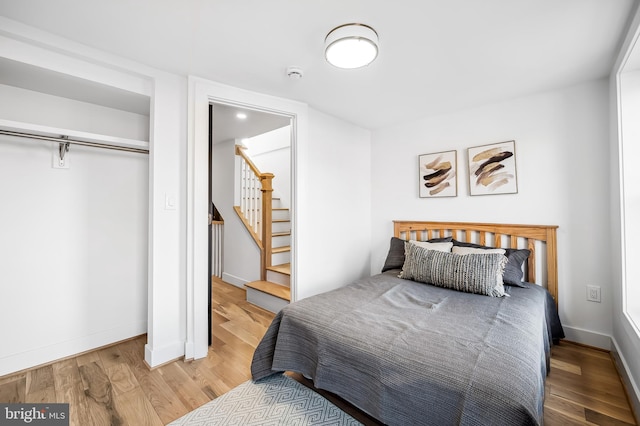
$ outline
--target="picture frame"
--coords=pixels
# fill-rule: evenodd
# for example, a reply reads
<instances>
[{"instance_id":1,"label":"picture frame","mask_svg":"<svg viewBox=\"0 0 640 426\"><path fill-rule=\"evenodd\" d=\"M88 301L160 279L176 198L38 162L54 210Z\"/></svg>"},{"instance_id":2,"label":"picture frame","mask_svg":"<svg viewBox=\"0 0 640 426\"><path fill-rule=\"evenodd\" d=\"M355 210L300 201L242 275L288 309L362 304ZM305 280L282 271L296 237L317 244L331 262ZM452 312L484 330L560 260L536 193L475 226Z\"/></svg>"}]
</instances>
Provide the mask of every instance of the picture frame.
<instances>
[{"instance_id":1,"label":"picture frame","mask_svg":"<svg viewBox=\"0 0 640 426\"><path fill-rule=\"evenodd\" d=\"M468 148L469 191L471 196L482 195L505 194L518 193L517 181L515 141L513 140Z\"/></svg>"},{"instance_id":2,"label":"picture frame","mask_svg":"<svg viewBox=\"0 0 640 426\"><path fill-rule=\"evenodd\" d=\"M457 150L436 153L424 154L418 156L419 179L419 194L420 198L428 198L453 197L457 196Z\"/></svg>"}]
</instances>

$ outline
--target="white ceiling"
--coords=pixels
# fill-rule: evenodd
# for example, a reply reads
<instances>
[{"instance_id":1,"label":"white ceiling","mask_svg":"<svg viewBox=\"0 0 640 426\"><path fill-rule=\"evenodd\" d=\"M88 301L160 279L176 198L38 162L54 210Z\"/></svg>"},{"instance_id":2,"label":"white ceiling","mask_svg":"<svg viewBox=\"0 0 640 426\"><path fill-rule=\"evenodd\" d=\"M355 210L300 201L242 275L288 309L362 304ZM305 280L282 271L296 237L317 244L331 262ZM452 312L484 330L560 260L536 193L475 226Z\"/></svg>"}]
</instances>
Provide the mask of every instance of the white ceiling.
<instances>
[{"instance_id":1,"label":"white ceiling","mask_svg":"<svg viewBox=\"0 0 640 426\"><path fill-rule=\"evenodd\" d=\"M240 139L249 138L266 133L273 130L281 128L290 124L290 118L285 116L244 108L216 103L213 110L214 140L214 144L233 139ZM246 115L246 119L239 119L236 115L243 112Z\"/></svg>"},{"instance_id":2,"label":"white ceiling","mask_svg":"<svg viewBox=\"0 0 640 426\"><path fill-rule=\"evenodd\" d=\"M429 115L438 114L600 78L608 74L636 0L396 0L330 0L316 1L282 0L257 1L237 0L0 0L0 14L64 37L162 69L184 75L190 74L246 89L305 102L314 108L370 129L374 129ZM379 58L366 69L340 71L323 60L323 39L333 27L350 22L360 22L374 27L380 38ZM290 80L284 71L291 65L302 66L305 76L300 80Z\"/></svg>"}]
</instances>

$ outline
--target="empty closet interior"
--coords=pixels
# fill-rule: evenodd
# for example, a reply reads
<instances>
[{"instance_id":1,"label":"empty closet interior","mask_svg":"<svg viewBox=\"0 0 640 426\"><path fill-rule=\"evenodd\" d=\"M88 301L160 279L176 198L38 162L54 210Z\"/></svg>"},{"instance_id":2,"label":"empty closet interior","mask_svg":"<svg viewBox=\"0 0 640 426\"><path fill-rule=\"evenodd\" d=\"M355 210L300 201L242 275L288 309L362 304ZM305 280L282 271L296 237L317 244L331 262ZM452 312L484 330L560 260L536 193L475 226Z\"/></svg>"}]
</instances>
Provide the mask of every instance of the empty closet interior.
<instances>
[{"instance_id":1,"label":"empty closet interior","mask_svg":"<svg viewBox=\"0 0 640 426\"><path fill-rule=\"evenodd\" d=\"M1 271L0 322L4 324L2 340L12 344L0 345L0 376L145 333L147 329L147 304L149 212L149 143L151 82L104 65L86 62L50 51L38 52L36 46L20 46L18 41L5 42L0 52L0 256Z\"/></svg>"}]
</instances>

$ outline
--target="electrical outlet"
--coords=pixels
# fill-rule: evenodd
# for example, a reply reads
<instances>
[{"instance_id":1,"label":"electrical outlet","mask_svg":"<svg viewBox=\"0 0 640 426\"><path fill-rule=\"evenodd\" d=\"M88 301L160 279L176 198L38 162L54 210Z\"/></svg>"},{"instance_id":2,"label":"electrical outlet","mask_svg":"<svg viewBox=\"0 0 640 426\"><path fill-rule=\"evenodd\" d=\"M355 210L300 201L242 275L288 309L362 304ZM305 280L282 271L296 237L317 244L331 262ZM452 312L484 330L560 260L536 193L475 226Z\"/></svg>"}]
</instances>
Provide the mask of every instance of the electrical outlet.
<instances>
[{"instance_id":1,"label":"electrical outlet","mask_svg":"<svg viewBox=\"0 0 640 426\"><path fill-rule=\"evenodd\" d=\"M587 301L591 301L600 303L601 301L601 288L598 286L587 285Z\"/></svg>"}]
</instances>

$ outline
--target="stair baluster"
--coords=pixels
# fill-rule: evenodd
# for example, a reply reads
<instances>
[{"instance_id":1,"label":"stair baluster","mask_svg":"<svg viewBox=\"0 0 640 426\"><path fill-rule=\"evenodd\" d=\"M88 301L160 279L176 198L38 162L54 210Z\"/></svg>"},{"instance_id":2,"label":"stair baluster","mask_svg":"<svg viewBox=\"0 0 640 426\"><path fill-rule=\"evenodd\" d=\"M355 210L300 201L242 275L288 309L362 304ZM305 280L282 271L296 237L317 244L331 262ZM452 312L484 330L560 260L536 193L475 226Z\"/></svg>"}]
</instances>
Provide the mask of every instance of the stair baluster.
<instances>
[{"instance_id":1,"label":"stair baluster","mask_svg":"<svg viewBox=\"0 0 640 426\"><path fill-rule=\"evenodd\" d=\"M261 279L266 279L266 268L271 266L271 246L272 232L271 227L265 225L271 223L272 213L272 181L275 176L271 173L261 173L252 161L246 155L242 146L236 146L236 154L241 158L241 196L240 205L236 210L250 232L260 249L261 255Z\"/></svg>"}]
</instances>

